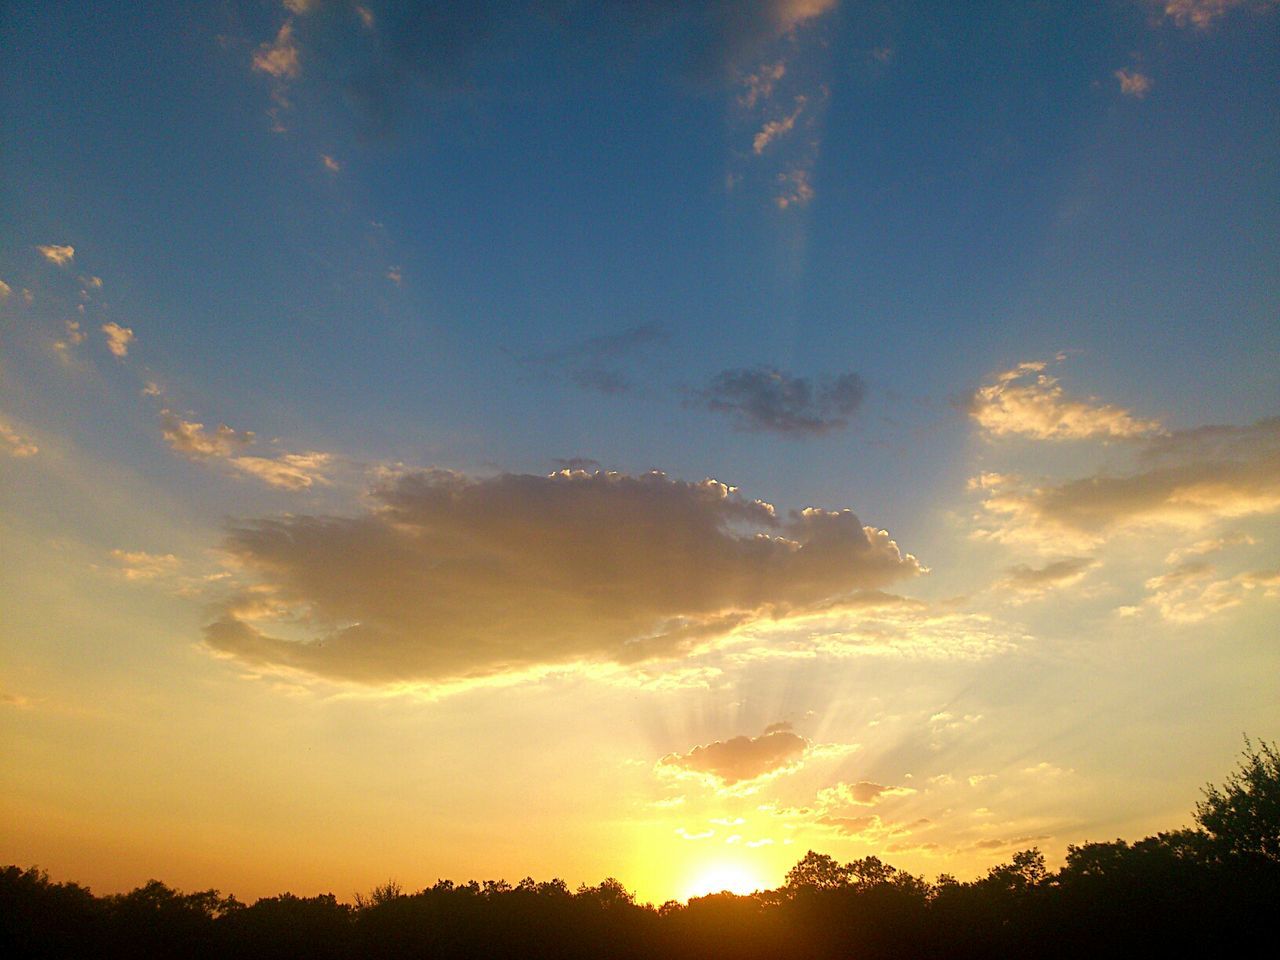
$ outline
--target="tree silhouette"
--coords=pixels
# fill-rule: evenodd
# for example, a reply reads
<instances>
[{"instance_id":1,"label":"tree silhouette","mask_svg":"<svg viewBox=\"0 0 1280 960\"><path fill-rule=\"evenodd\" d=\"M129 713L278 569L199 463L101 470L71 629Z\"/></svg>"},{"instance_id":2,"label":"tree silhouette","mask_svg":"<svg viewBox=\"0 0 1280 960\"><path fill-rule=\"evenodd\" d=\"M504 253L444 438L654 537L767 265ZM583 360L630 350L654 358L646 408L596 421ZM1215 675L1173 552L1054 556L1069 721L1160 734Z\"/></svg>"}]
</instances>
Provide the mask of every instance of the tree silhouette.
<instances>
[{"instance_id":1,"label":"tree silhouette","mask_svg":"<svg viewBox=\"0 0 1280 960\"><path fill-rule=\"evenodd\" d=\"M1246 737L1246 748L1238 770L1229 776L1221 788L1212 784L1206 785L1204 801L1197 804L1196 821L1231 854L1261 856L1280 863L1280 756L1275 745L1261 741L1257 747Z\"/></svg>"}]
</instances>

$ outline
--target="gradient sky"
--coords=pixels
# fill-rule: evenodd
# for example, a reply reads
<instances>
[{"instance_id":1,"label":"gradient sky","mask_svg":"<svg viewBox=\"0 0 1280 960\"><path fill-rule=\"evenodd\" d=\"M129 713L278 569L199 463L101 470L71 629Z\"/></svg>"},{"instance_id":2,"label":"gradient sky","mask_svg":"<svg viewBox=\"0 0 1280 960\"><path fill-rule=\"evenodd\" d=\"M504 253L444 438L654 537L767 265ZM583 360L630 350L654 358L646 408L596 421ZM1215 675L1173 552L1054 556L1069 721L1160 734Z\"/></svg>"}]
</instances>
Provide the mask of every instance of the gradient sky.
<instances>
[{"instance_id":1,"label":"gradient sky","mask_svg":"<svg viewBox=\"0 0 1280 960\"><path fill-rule=\"evenodd\" d=\"M647 900L776 884L808 848L966 878L1032 844L1059 859L1069 843L1138 836L1187 824L1202 785L1227 774L1246 734L1271 739L1280 727L1280 109L1280 10L1275 0L1102 0L970 3L831 0L568 0L407 3L313 0L82 4L14 1L0 9L0 858L113 892L157 877L185 889L216 887L241 896L366 890L392 876L412 890L440 878L620 879Z\"/></svg>"}]
</instances>

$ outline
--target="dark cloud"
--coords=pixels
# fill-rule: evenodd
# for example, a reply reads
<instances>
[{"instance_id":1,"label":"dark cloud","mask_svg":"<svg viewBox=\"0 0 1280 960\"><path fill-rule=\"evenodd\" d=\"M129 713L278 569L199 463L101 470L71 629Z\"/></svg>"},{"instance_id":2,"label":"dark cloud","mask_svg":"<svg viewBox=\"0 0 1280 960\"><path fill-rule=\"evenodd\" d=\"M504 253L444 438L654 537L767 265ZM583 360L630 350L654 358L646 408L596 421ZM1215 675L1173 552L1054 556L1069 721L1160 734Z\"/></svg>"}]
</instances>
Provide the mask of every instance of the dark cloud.
<instances>
[{"instance_id":1,"label":"dark cloud","mask_svg":"<svg viewBox=\"0 0 1280 960\"><path fill-rule=\"evenodd\" d=\"M754 368L725 370L716 375L705 388L696 392L695 401L713 411L730 414L737 429L758 431L766 430L793 435L816 435L847 425L848 416L858 408L866 394L862 378L851 372L819 381L816 385L806 378L792 376L773 367L759 366Z\"/></svg>"},{"instance_id":2,"label":"dark cloud","mask_svg":"<svg viewBox=\"0 0 1280 960\"><path fill-rule=\"evenodd\" d=\"M364 683L433 682L498 675L551 664L593 661L634 662L675 655L755 620L822 610L922 570L882 531L863 527L853 512L808 509L780 518L768 504L747 500L718 481L681 482L656 472L640 476L576 472L540 476L504 474L482 480L433 469L405 474L371 492L372 508L356 517L288 515L247 522L233 529L225 545L255 584L206 630L209 646L251 664ZM292 623L284 636L272 636L267 618ZM312 632L298 640L299 622Z\"/></svg>"},{"instance_id":3,"label":"dark cloud","mask_svg":"<svg viewBox=\"0 0 1280 960\"><path fill-rule=\"evenodd\" d=\"M624 366L641 357L648 351L667 342L670 333L662 324L646 323L629 327L619 332L588 338L558 350L524 357L524 362L540 368L557 377L563 377L580 388L608 395L622 394L632 389L632 382L623 370Z\"/></svg>"},{"instance_id":4,"label":"dark cloud","mask_svg":"<svg viewBox=\"0 0 1280 960\"><path fill-rule=\"evenodd\" d=\"M789 768L799 763L809 745L807 740L788 730L772 730L754 738L743 736L695 747L686 754L670 754L659 761L662 766L708 775L726 786L751 780Z\"/></svg>"}]
</instances>

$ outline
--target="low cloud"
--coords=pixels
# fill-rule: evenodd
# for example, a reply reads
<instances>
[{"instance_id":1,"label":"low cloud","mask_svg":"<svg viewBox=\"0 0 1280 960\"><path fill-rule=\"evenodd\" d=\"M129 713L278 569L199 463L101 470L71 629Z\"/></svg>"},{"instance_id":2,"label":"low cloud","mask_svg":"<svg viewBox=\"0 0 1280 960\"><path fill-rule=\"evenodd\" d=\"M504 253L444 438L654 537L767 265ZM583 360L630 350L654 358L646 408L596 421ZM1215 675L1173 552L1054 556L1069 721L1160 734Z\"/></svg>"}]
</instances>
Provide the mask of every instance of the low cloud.
<instances>
[{"instance_id":1,"label":"low cloud","mask_svg":"<svg viewBox=\"0 0 1280 960\"><path fill-rule=\"evenodd\" d=\"M1224 520L1280 512L1280 416L1242 427L1214 426L1176 432L1150 441L1139 453L1140 469L1129 473L1097 475L1059 483L1033 484L1008 475L983 486L984 508L992 522L979 529L977 537L1005 542L1022 542L1048 548L1096 545L1122 529L1160 526L1195 531Z\"/></svg>"},{"instance_id":2,"label":"low cloud","mask_svg":"<svg viewBox=\"0 0 1280 960\"><path fill-rule=\"evenodd\" d=\"M437 470L402 474L371 491L371 509L356 517L288 515L248 522L232 530L225 548L281 604L297 610L313 628L307 640L272 636L230 607L206 632L211 648L255 665L368 684L407 682L434 683L515 674L547 666L584 662L630 664L675 656L725 637L737 628L829 607L920 572L919 563L880 531L863 527L853 512L806 509L780 518L773 508L712 480L688 484L655 472L640 476L566 471L544 477L505 474L483 479Z\"/></svg>"},{"instance_id":3,"label":"low cloud","mask_svg":"<svg viewBox=\"0 0 1280 960\"><path fill-rule=\"evenodd\" d=\"M1055 378L1045 373L1049 363L1042 361L1029 361L996 375L993 381L977 389L969 399L968 412L972 419L992 437L1023 436L1044 440L1073 440L1093 438L1131 438L1145 436L1159 431L1162 427L1157 421L1134 418L1127 410L1091 398L1083 400L1068 397Z\"/></svg>"},{"instance_id":4,"label":"low cloud","mask_svg":"<svg viewBox=\"0 0 1280 960\"><path fill-rule=\"evenodd\" d=\"M729 414L738 429L797 435L816 435L847 425L847 417L858 409L866 392L860 376L851 372L819 381L816 385L806 378L792 376L773 367L760 366L754 368L725 370L716 375L707 386L695 394L695 401L713 411Z\"/></svg>"},{"instance_id":5,"label":"low cloud","mask_svg":"<svg viewBox=\"0 0 1280 960\"><path fill-rule=\"evenodd\" d=\"M130 344L136 339L133 330L113 322L109 322L102 325L100 329L105 334L107 347L110 353L118 359L124 359L128 354Z\"/></svg>"},{"instance_id":6,"label":"low cloud","mask_svg":"<svg viewBox=\"0 0 1280 960\"><path fill-rule=\"evenodd\" d=\"M720 785L729 786L780 774L798 768L810 743L805 738L786 730L776 730L757 737L738 736L726 741L715 741L704 746L697 746L685 754L670 754L659 761L659 766L706 776Z\"/></svg>"}]
</instances>

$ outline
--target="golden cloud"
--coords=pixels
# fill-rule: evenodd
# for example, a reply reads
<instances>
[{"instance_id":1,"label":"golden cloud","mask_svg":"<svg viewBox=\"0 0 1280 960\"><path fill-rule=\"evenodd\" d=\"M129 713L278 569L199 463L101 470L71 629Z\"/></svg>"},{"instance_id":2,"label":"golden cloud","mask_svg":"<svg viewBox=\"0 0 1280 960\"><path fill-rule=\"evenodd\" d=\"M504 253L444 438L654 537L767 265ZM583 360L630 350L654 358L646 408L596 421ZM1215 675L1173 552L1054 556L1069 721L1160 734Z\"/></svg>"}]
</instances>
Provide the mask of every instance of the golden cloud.
<instances>
[{"instance_id":1,"label":"golden cloud","mask_svg":"<svg viewBox=\"0 0 1280 960\"><path fill-rule=\"evenodd\" d=\"M725 741L715 741L709 744L696 746L686 754L670 754L659 761L659 766L704 776L721 785L728 786L757 780L796 769L802 762L810 743L806 739L788 730L774 730L757 737L738 736Z\"/></svg>"},{"instance_id":2,"label":"golden cloud","mask_svg":"<svg viewBox=\"0 0 1280 960\"><path fill-rule=\"evenodd\" d=\"M504 474L480 480L439 469L396 476L372 491L373 508L356 517L290 515L253 521L231 531L226 547L244 570L272 588L279 600L305 611L316 632L302 640L269 636L229 610L206 630L211 648L254 664L367 684L475 679L566 663L634 663L673 656L723 638L737 627L769 618L814 610L921 572L921 566L882 532L864 527L850 510L805 509L780 519L769 504L746 499L719 481L680 482L656 471L642 476L564 471L548 476Z\"/></svg>"},{"instance_id":3,"label":"golden cloud","mask_svg":"<svg viewBox=\"0 0 1280 960\"><path fill-rule=\"evenodd\" d=\"M1094 399L1082 400L1068 397L1055 378L1045 373L1048 363L1044 361L1029 361L996 375L993 381L978 388L970 398L968 413L989 435L998 437L1020 435L1036 439L1069 440L1092 438L1129 438L1149 435L1162 429L1158 421L1136 419L1126 410Z\"/></svg>"}]
</instances>

